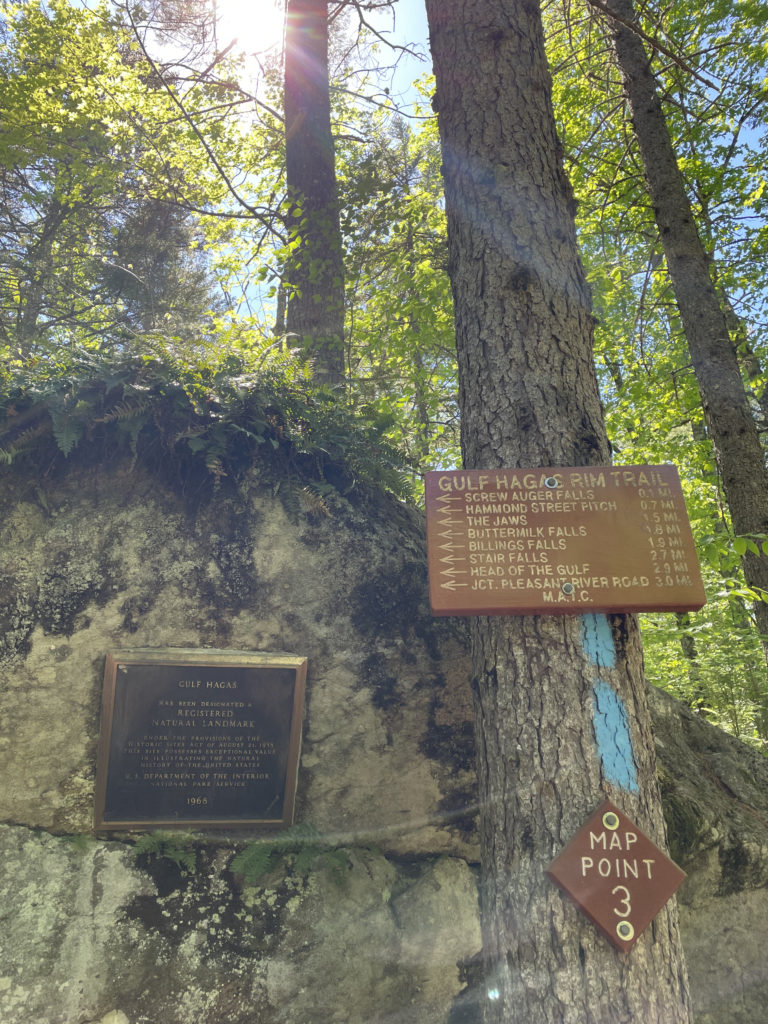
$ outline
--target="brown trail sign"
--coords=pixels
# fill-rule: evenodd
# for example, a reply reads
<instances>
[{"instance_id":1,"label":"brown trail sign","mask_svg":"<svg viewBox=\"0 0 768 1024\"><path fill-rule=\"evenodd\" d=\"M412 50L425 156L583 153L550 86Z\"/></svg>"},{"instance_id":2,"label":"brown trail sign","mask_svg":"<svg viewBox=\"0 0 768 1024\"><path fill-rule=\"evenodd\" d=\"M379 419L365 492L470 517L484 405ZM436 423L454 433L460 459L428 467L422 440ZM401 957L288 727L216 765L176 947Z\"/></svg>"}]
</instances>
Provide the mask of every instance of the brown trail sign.
<instances>
[{"instance_id":1,"label":"brown trail sign","mask_svg":"<svg viewBox=\"0 0 768 1024\"><path fill-rule=\"evenodd\" d=\"M644 930L687 877L632 821L607 800L591 816L546 872L575 902L612 943L624 952L628 952Z\"/></svg>"},{"instance_id":2,"label":"brown trail sign","mask_svg":"<svg viewBox=\"0 0 768 1024\"><path fill-rule=\"evenodd\" d=\"M654 466L561 467L546 469L439 471L426 474L427 539L431 605L435 615L530 614L571 614L579 612L686 611L701 608L706 600L678 474L674 465Z\"/></svg>"}]
</instances>

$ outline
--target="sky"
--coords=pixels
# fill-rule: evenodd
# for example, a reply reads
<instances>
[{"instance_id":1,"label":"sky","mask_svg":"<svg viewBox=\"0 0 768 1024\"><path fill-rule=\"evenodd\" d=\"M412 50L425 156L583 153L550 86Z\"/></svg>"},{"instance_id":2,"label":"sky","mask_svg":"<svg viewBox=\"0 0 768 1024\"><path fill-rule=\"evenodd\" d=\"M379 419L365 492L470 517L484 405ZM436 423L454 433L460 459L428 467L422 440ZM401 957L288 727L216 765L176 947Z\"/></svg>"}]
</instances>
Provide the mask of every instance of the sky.
<instances>
[{"instance_id":1,"label":"sky","mask_svg":"<svg viewBox=\"0 0 768 1024\"><path fill-rule=\"evenodd\" d=\"M393 8L370 12L365 16L370 24L386 39L398 46L407 46L422 58L401 52L390 85L392 96L402 102L417 98L409 92L411 83L431 70L426 12L424 0L395 0ZM283 0L215 0L219 18L218 41L222 49L236 38L235 51L241 50L258 57L281 44L283 32ZM245 78L251 86L257 89L260 75L257 62L246 62ZM388 62L390 58L382 50L381 61ZM353 11L349 23L353 25L355 16Z\"/></svg>"},{"instance_id":2,"label":"sky","mask_svg":"<svg viewBox=\"0 0 768 1024\"><path fill-rule=\"evenodd\" d=\"M420 60L405 54L400 59L393 82L393 92L406 95L412 81L431 70L431 61L429 52L428 31L424 0L397 0L394 11L381 11L371 17L371 24L394 44L403 46L407 45L422 55L424 59Z\"/></svg>"}]
</instances>

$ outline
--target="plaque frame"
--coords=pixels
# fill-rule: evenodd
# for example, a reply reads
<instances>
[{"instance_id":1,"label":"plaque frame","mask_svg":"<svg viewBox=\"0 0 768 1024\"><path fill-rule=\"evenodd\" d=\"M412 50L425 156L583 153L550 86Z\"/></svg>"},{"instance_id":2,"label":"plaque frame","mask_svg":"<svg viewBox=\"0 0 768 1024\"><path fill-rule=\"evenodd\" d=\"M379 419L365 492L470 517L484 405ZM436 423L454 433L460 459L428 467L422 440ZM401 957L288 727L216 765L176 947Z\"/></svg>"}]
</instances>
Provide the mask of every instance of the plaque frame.
<instances>
[{"instance_id":1,"label":"plaque frame","mask_svg":"<svg viewBox=\"0 0 768 1024\"><path fill-rule=\"evenodd\" d=\"M106 655L102 701L100 738L97 751L94 826L97 831L142 830L161 828L227 829L244 827L277 829L291 827L293 818L302 735L302 727L308 658L290 654L212 649L161 648L144 649L132 648L113 651ZM282 814L276 816L254 814L250 816L217 815L215 799L210 813L181 816L177 814L116 814L108 808L115 798L115 788L123 785L127 756L125 749L113 746L116 729L116 708L118 703L128 706L130 702L129 686L118 679L130 669L134 676L140 677L143 669L148 676L154 670L183 670L183 675L224 670L248 670L247 677L257 681L260 675L267 679L271 670L293 673L290 708L284 707L281 730L287 738L287 745L279 753L284 756L284 783L280 787L282 799ZM143 712L148 715L150 708L145 696ZM246 713L258 716L258 709Z\"/></svg>"}]
</instances>

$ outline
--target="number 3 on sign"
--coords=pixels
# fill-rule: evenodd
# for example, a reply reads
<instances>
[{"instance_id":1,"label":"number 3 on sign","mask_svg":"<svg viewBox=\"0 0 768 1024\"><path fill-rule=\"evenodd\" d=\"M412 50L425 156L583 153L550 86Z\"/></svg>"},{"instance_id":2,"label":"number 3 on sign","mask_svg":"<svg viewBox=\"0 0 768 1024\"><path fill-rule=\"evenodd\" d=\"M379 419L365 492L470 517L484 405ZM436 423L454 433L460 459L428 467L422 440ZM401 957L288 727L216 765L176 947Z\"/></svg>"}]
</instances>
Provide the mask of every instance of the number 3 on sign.
<instances>
[{"instance_id":1,"label":"number 3 on sign","mask_svg":"<svg viewBox=\"0 0 768 1024\"><path fill-rule=\"evenodd\" d=\"M630 892L626 887L619 885L612 890L612 895L616 895L620 893L624 894L619 902L624 905L624 910L613 907L613 912L619 917L624 918L628 917L631 913Z\"/></svg>"}]
</instances>

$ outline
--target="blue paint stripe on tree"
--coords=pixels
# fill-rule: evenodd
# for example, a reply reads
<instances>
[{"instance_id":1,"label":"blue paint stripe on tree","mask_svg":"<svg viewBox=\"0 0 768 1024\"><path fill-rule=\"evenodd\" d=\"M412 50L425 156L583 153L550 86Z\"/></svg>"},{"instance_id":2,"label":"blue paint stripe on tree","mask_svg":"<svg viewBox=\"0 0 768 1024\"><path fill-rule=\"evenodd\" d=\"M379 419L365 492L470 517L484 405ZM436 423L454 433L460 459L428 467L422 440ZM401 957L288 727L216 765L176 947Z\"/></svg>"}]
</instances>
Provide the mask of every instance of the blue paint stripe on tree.
<instances>
[{"instance_id":1,"label":"blue paint stripe on tree","mask_svg":"<svg viewBox=\"0 0 768 1024\"><path fill-rule=\"evenodd\" d=\"M592 663L600 668L613 669L616 664L616 654L611 627L606 615L590 613L582 616L582 641L584 650Z\"/></svg>"},{"instance_id":2,"label":"blue paint stripe on tree","mask_svg":"<svg viewBox=\"0 0 768 1024\"><path fill-rule=\"evenodd\" d=\"M627 713L622 700L612 687L599 679L594 686L594 699L593 718L597 747L606 781L621 788L634 792L638 791L637 774ZM589 613L581 616L583 648L592 665L600 670L611 671L616 668L616 652L610 623L606 615Z\"/></svg>"},{"instance_id":3,"label":"blue paint stripe on tree","mask_svg":"<svg viewBox=\"0 0 768 1024\"><path fill-rule=\"evenodd\" d=\"M623 702L613 688L604 682L598 681L594 687L594 705L593 718L597 745L606 781L631 792L637 792L639 788L627 713Z\"/></svg>"}]
</instances>

